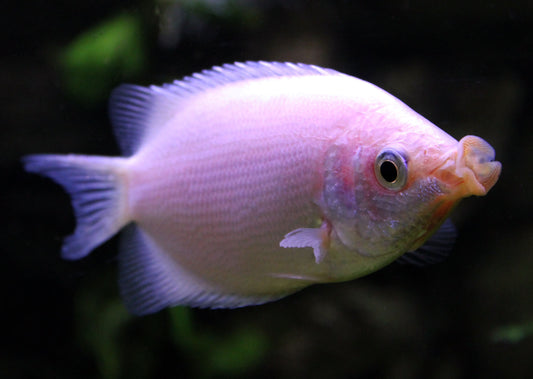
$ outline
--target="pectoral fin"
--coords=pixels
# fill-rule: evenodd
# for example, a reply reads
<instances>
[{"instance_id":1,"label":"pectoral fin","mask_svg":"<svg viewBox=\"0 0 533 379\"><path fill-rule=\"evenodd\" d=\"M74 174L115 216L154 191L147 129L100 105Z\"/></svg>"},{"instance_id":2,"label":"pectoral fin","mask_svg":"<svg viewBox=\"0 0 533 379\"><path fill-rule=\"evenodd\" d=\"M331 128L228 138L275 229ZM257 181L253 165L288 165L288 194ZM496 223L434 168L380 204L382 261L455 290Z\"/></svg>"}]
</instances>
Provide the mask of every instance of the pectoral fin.
<instances>
[{"instance_id":1,"label":"pectoral fin","mask_svg":"<svg viewBox=\"0 0 533 379\"><path fill-rule=\"evenodd\" d=\"M319 228L300 228L292 231L285 235L284 239L280 242L280 246L286 248L300 248L309 247L313 248L316 263L321 263L326 256L327 252L326 246L329 239L327 228L324 224Z\"/></svg>"}]
</instances>

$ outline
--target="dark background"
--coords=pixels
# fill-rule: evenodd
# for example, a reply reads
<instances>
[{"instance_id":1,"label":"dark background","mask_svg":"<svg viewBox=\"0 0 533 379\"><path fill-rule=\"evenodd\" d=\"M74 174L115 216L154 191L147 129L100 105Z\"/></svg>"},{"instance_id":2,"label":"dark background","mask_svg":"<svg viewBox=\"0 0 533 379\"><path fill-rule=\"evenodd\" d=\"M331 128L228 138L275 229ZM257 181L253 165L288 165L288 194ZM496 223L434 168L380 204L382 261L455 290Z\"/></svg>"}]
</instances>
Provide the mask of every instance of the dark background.
<instances>
[{"instance_id":1,"label":"dark background","mask_svg":"<svg viewBox=\"0 0 533 379\"><path fill-rule=\"evenodd\" d=\"M533 12L529 2L451 0L445 2L377 1L115 1L54 1L6 2L1 6L0 109L2 171L4 178L0 200L2 214L0 378L248 377L466 378L477 377L528 377L533 370L533 222L532 76ZM466 199L452 215L460 233L453 254L445 263L423 268L394 264L365 278L342 284L314 286L279 302L236 310L193 310L178 308L139 318L129 316L121 304L116 284L116 237L82 261L62 261L59 255L61 239L75 228L69 197L51 181L24 173L18 160L25 154L43 152L118 155L107 114L107 99L110 89L122 81L159 84L222 63L256 59L305 62L326 66L373 82L393 94L458 139L469 133L483 137L494 147L503 166L502 177L487 197ZM107 48L90 45L110 32L101 25L124 16L136 27L111 59Z\"/></svg>"}]
</instances>

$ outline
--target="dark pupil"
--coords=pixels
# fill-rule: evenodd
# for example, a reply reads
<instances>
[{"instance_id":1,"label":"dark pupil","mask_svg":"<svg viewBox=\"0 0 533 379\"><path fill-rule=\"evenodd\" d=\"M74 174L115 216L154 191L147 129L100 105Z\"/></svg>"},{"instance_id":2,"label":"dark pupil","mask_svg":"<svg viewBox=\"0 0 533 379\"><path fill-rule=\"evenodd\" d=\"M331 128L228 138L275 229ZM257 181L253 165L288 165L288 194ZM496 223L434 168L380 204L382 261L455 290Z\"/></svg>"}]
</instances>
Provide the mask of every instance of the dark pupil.
<instances>
[{"instance_id":1,"label":"dark pupil","mask_svg":"<svg viewBox=\"0 0 533 379\"><path fill-rule=\"evenodd\" d=\"M384 180L385 180L390 183L393 183L397 178L398 173L396 165L393 162L389 161L385 161L381 164L380 169L380 173Z\"/></svg>"}]
</instances>

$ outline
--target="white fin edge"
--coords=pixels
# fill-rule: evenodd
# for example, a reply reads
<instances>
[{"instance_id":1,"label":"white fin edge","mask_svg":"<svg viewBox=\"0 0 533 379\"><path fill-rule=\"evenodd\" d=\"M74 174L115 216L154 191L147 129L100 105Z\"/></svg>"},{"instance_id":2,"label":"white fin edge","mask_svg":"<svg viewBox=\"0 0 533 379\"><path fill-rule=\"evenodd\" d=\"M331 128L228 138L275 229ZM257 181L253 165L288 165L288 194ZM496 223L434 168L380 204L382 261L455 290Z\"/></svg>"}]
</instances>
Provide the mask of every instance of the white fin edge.
<instances>
[{"instance_id":1,"label":"white fin edge","mask_svg":"<svg viewBox=\"0 0 533 379\"><path fill-rule=\"evenodd\" d=\"M247 61L213 67L161 86L152 85L148 87L128 84L124 84L116 88L111 94L109 104L109 111L116 138L123 154L127 156L133 155L153 131L163 126L180 111L187 99L210 89L241 81L272 77L318 75L346 75L334 70L300 63L253 61Z\"/></svg>"}]
</instances>

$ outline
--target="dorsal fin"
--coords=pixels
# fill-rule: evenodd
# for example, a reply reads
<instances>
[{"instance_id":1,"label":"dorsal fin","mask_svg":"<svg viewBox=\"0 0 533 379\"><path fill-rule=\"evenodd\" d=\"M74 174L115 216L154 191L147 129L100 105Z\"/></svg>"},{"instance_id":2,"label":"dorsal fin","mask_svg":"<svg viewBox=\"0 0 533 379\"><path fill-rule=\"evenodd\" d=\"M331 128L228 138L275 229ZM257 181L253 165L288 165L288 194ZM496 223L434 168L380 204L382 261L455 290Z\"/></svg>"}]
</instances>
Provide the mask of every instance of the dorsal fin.
<instances>
[{"instance_id":1,"label":"dorsal fin","mask_svg":"<svg viewBox=\"0 0 533 379\"><path fill-rule=\"evenodd\" d=\"M145 87L129 84L123 84L113 90L110 98L109 107L109 111L115 134L123 155L128 156L133 155L142 144L146 135L156 128L163 125L175 114L179 111L181 99L172 93L156 86Z\"/></svg>"},{"instance_id":2,"label":"dorsal fin","mask_svg":"<svg viewBox=\"0 0 533 379\"><path fill-rule=\"evenodd\" d=\"M163 85L162 87L179 96L186 96L226 84L247 80L271 77L294 76L317 75L345 75L334 70L300 63L253 61L237 62L233 64L225 64L221 66L216 66L198 73L185 77L181 80L177 80L172 83Z\"/></svg>"},{"instance_id":3,"label":"dorsal fin","mask_svg":"<svg viewBox=\"0 0 533 379\"><path fill-rule=\"evenodd\" d=\"M154 129L163 125L180 110L185 100L206 90L241 81L271 77L317 75L345 75L334 70L322 68L317 66L298 63L267 62L261 61L256 62L248 61L214 67L161 86L152 85L148 87L126 84L117 87L111 94L109 106L110 117L112 122L117 140L124 155L129 156L135 153L142 144L145 137Z\"/></svg>"}]
</instances>

